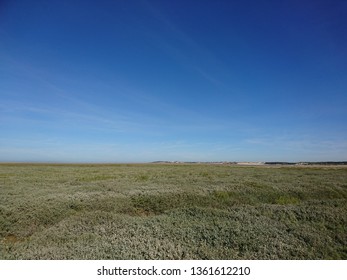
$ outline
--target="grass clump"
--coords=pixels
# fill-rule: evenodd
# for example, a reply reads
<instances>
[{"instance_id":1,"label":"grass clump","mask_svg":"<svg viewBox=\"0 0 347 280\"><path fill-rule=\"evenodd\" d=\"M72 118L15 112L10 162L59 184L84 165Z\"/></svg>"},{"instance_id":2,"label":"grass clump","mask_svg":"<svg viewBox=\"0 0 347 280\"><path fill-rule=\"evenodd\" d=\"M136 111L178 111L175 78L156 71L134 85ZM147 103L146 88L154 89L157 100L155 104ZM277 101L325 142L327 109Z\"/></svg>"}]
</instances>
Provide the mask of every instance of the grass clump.
<instances>
[{"instance_id":1,"label":"grass clump","mask_svg":"<svg viewBox=\"0 0 347 280\"><path fill-rule=\"evenodd\" d=\"M276 204L285 205L297 204L301 201L296 197L295 197L287 195L288 196L281 196L277 199L276 200Z\"/></svg>"}]
</instances>

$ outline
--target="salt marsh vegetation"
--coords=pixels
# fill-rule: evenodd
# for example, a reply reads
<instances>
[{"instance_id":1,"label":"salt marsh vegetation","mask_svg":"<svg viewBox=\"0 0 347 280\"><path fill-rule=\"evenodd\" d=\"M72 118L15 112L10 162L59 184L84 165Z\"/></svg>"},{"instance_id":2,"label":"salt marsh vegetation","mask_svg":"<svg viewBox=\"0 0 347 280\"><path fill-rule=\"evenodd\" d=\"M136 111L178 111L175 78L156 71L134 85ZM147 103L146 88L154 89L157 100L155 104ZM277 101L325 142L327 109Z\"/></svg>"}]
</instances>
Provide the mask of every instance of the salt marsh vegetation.
<instances>
[{"instance_id":1,"label":"salt marsh vegetation","mask_svg":"<svg viewBox=\"0 0 347 280\"><path fill-rule=\"evenodd\" d=\"M347 167L249 166L198 164L31 164L0 164L0 259L347 259Z\"/></svg>"}]
</instances>

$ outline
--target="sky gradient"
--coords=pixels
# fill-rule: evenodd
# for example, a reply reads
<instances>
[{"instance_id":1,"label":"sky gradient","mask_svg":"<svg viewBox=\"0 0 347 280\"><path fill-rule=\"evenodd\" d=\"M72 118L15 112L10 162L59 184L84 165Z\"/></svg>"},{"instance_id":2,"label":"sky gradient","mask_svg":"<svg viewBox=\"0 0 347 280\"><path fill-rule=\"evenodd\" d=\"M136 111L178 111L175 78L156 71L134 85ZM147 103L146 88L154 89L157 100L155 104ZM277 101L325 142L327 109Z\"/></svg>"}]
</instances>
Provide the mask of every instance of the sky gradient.
<instances>
[{"instance_id":1,"label":"sky gradient","mask_svg":"<svg viewBox=\"0 0 347 280\"><path fill-rule=\"evenodd\" d=\"M47 1L1 0L0 5L0 161L69 162L144 162L160 160L187 161L347 161L347 1L255 1L218 1L196 0L154 1L150 0L128 1L82 1L71 0Z\"/></svg>"}]
</instances>

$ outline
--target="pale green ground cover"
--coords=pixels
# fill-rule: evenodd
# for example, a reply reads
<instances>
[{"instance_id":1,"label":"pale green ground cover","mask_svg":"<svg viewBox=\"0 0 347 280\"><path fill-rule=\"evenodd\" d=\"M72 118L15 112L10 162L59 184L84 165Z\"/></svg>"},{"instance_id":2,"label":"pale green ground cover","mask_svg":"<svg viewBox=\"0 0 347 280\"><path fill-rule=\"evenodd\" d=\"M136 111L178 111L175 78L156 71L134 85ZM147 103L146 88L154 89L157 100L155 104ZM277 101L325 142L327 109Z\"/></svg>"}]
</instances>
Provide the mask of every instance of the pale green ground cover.
<instances>
[{"instance_id":1,"label":"pale green ground cover","mask_svg":"<svg viewBox=\"0 0 347 280\"><path fill-rule=\"evenodd\" d=\"M347 259L347 167L249 167L214 165L177 165L155 164L131 165L62 165L28 164L0 164L0 259Z\"/></svg>"}]
</instances>

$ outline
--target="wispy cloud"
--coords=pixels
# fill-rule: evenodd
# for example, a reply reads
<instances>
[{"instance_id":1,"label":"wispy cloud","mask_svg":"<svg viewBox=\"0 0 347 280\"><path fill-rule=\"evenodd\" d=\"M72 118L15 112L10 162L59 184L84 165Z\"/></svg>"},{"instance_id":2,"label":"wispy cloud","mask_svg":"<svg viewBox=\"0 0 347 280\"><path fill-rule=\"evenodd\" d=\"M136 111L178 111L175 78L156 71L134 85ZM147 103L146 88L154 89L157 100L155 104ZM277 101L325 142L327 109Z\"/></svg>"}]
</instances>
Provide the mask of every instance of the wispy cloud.
<instances>
[{"instance_id":1,"label":"wispy cloud","mask_svg":"<svg viewBox=\"0 0 347 280\"><path fill-rule=\"evenodd\" d=\"M284 136L278 136L256 137L245 139L245 143L251 148L255 148L260 151L263 150L268 150L270 155L277 154L276 160L284 160L284 158L295 161L326 160L347 160L347 143L346 139L332 136L325 138L321 137L321 138L311 135L306 135L304 136L298 136L294 137Z\"/></svg>"},{"instance_id":2,"label":"wispy cloud","mask_svg":"<svg viewBox=\"0 0 347 280\"><path fill-rule=\"evenodd\" d=\"M169 16L155 4L149 1L143 1L144 5L152 16L155 19L160 22L160 26L164 26L168 31L176 40L177 44L167 41L162 36L156 35L155 30L147 30L146 33L152 37L152 40L156 42L158 47L159 47L175 59L182 65L187 68L192 70L202 78L213 85L218 88L229 88L221 79L217 77L215 73L221 73L226 70L224 63L205 47L198 43L178 26L175 22L171 20ZM195 59L192 58L192 54L194 54ZM219 69L223 67L223 71ZM190 49L189 53L186 52Z\"/></svg>"},{"instance_id":3,"label":"wispy cloud","mask_svg":"<svg viewBox=\"0 0 347 280\"><path fill-rule=\"evenodd\" d=\"M71 88L63 83L58 83L53 80L66 80L64 73L54 73L54 79L50 78L51 75L39 67L17 60L8 55L6 59L7 63L10 67L14 68L14 72L34 82L44 92L52 98L47 102L37 98L32 101L26 97L25 101L21 101L21 95L25 96L25 89L21 87L21 91L14 95L3 92L2 103L0 107L3 113L27 112L31 112L48 116L58 116L62 119L73 119L93 123L98 123L102 126L109 126L111 127L120 126L125 129L138 128L143 125L147 127L171 125L176 126L181 122L181 127L199 127L199 123L203 124L205 128L211 127L217 122L204 114L167 102L158 95L154 95L137 88L124 82L104 80L95 78L92 82L96 92L100 97L99 101L93 103L73 88ZM109 94L116 95L121 104L118 104L112 101L112 105L101 99L106 98ZM84 88L88 87L89 81L79 81L85 84ZM98 100L94 96L92 100ZM197 70L199 73L203 70Z\"/></svg>"}]
</instances>

